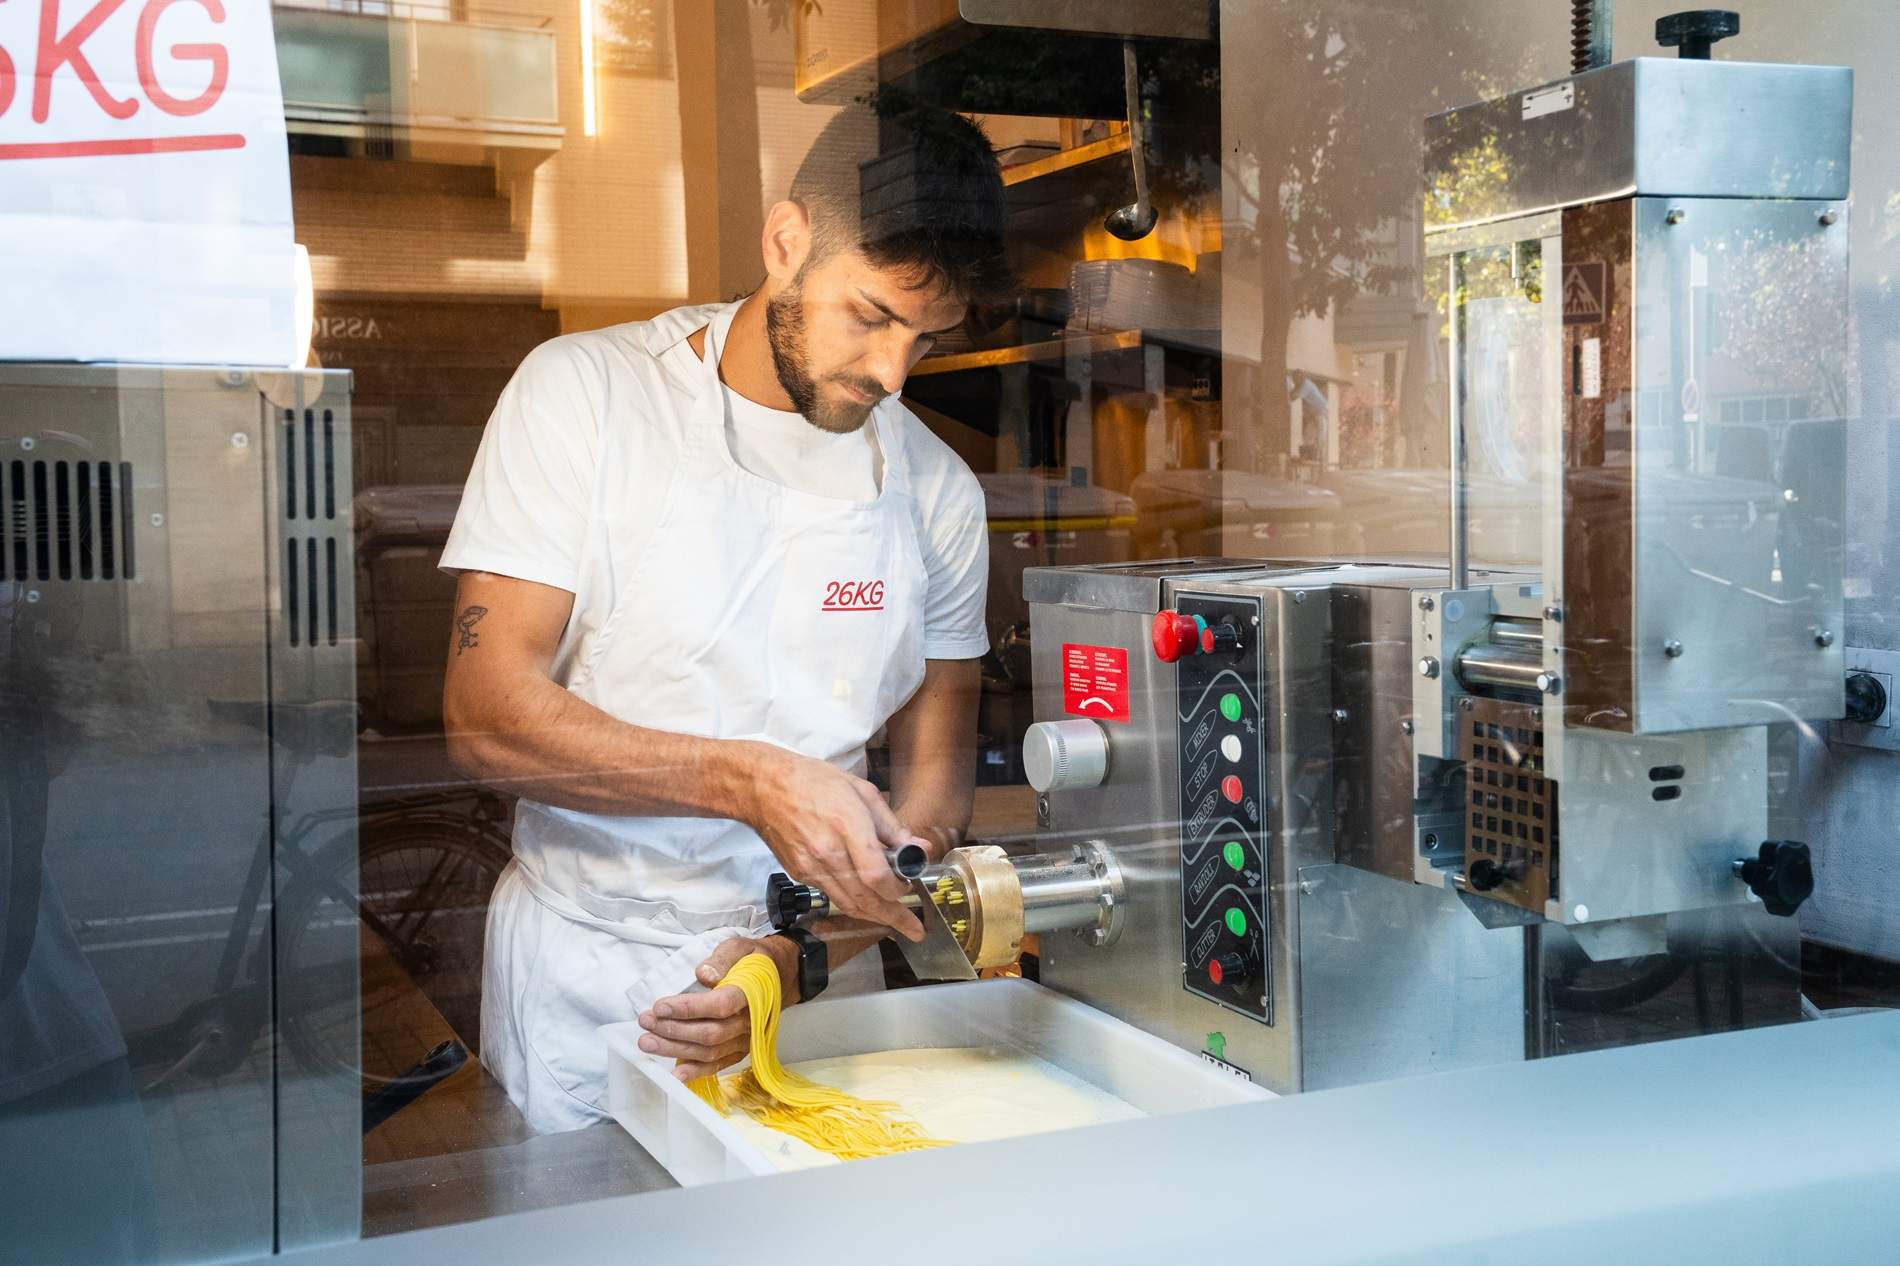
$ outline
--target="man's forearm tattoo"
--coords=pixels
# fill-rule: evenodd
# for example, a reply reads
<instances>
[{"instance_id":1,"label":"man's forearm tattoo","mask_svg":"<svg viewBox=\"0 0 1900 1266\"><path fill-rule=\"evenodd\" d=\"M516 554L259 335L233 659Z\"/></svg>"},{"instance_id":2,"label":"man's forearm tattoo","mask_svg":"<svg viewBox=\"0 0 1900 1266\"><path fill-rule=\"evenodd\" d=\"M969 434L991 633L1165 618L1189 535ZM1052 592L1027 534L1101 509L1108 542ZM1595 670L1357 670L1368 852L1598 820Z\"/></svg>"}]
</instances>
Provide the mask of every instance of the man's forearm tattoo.
<instances>
[{"instance_id":1,"label":"man's forearm tattoo","mask_svg":"<svg viewBox=\"0 0 1900 1266\"><path fill-rule=\"evenodd\" d=\"M459 635L456 651L458 656L468 649L478 647L479 639L474 627L488 612L487 608L477 605L471 605L463 610L457 618L456 623Z\"/></svg>"}]
</instances>

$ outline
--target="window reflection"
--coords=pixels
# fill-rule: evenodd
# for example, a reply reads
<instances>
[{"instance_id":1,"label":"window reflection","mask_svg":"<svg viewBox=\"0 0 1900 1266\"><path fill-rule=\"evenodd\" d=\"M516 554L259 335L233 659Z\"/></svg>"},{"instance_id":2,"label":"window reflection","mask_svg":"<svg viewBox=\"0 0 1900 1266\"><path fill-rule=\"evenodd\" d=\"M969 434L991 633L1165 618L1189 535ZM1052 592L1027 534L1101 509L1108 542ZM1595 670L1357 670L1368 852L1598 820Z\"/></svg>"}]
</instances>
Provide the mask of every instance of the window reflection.
<instances>
[{"instance_id":1,"label":"window reflection","mask_svg":"<svg viewBox=\"0 0 1900 1266\"><path fill-rule=\"evenodd\" d=\"M69 768L78 736L49 683L50 646L73 635L72 620L30 612L22 589L0 584L0 707L8 721L0 730L0 939L0 1133L0 1200L16 1260L150 1261L158 1243L151 1146L121 1025L62 900L60 874L72 874L72 859L48 848L52 782ZM90 1210L84 1219L64 1215L77 1200Z\"/></svg>"},{"instance_id":2,"label":"window reflection","mask_svg":"<svg viewBox=\"0 0 1900 1266\"><path fill-rule=\"evenodd\" d=\"M1608 196L1555 212L1524 190L1579 155L1476 128L1439 153L1425 120L1476 101L1511 101L1567 72L1563 18L1489 0L1149 6L1163 29L1063 31L1081 6L1050 6L1033 29L973 16L999 6L835 0L275 0L295 224L317 287L311 372L222 384L195 369L129 385L104 368L50 382L1 366L0 666L0 1193L9 1216L90 1200L100 1217L27 1220L35 1260L187 1258L370 1235L670 1183L620 1125L602 1122L550 1150L482 1065L486 921L512 849L517 787L479 785L450 762L443 707L444 659L472 631L439 564L490 414L521 363L549 340L743 296L759 284L765 220L821 137L875 166L890 138L874 107L916 95L977 119L1001 167L1018 291L941 334L904 383L903 403L977 479L988 555L970 837L1030 852L1052 832L1025 771L1024 734L1052 716L1050 665L1089 633L1024 591L1032 569L1131 566L1187 557L1444 564L1455 431L1464 446L1470 563L1523 571L1503 636L1529 639L1561 564L1573 658L1560 677L1577 728L1709 735L1745 708L1766 752L1746 781L1696 785L1722 754L1653 789L1763 807L1764 835L1815 842L1820 888L1795 922L1741 903L1672 911L1610 954L1588 929L1465 926L1433 945L1480 946L1520 990L1473 1022L1486 1054L1554 1055L1757 1025L1892 999L1893 924L1866 813L1888 795L1891 716L1844 721L1781 690L1791 654L1760 648L1770 625L1891 692L1889 504L1893 217L1878 137L1859 136L1852 251L1815 231L1810 209L1696 207L1685 224ZM1314 1014L1372 996L1362 982L1326 995L1326 946L1379 928L1391 984L1421 960L1395 952L1410 915L1382 885L1443 869L1414 818L1473 789L1415 761L1410 598L1391 610L1342 602L1299 682L1345 692L1397 664L1400 687L1323 712L1289 772L1288 839L1334 839L1296 865L1358 867L1306 908ZM1186 951L1171 890L1158 923L1117 951L1167 980L1169 1002L1139 1022L1238 1067L1291 1030L1187 1025L1173 1008ZM1809 17L1750 13L1747 60L1862 64L1856 105L1878 118L1878 68ZM1149 878L1175 868L1179 804L1143 805L1062 832L1120 833ZM1114 988L1053 931L999 970L1103 998ZM1653 622L1657 595L1698 616L1690 652ZM1654 14L1626 5L1617 53L1647 52ZM1371 1055L1313 1071L1306 1087L1386 1072ZM1146 188L1155 225L1130 239L1110 225ZM1584 766L1608 783L1677 758ZM868 751L870 777L892 786L889 738ZM1153 615L1168 567L1133 574ZM1147 663L1138 620L1112 634ZM895 950L873 973L914 984ZM1514 904L1538 918L1548 886Z\"/></svg>"}]
</instances>

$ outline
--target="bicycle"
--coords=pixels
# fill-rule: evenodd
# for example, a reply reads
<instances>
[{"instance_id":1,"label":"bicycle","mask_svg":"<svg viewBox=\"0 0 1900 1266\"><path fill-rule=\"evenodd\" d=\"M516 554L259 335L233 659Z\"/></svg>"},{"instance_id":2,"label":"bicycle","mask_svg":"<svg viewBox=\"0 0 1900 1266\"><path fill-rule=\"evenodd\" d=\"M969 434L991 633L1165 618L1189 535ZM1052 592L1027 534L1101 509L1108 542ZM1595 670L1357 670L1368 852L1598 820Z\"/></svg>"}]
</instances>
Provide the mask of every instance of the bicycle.
<instances>
[{"instance_id":1,"label":"bicycle","mask_svg":"<svg viewBox=\"0 0 1900 1266\"><path fill-rule=\"evenodd\" d=\"M300 1007L284 1019L285 1040L307 1068L357 1073L372 1086L408 1077L412 1063L405 1054L362 1045L360 1058L346 1058L341 1051L373 1017L419 990L456 1035L472 1037L479 1030L484 932L489 898L511 856L507 827L509 804L492 791L460 789L385 802L364 814L359 835L357 896L350 900L324 884L303 887L284 904L290 932L284 943L284 959L294 965L305 936L340 922L355 922L360 929L360 993L353 1006L339 989L332 1004Z\"/></svg>"},{"instance_id":2,"label":"bicycle","mask_svg":"<svg viewBox=\"0 0 1900 1266\"><path fill-rule=\"evenodd\" d=\"M417 1094L418 1069L434 1069L423 1089L460 1065L460 1058L362 1043L362 1021L419 990L458 1034L474 1034L479 1024L482 941L488 898L511 855L506 825L509 807L501 795L479 788L455 789L387 800L360 810L355 803L301 816L273 841L267 830L247 872L209 994L168 1023L127 1037L134 1065L169 1064L142 1086L147 1094L185 1076L213 1077L237 1069L270 1025L274 993L296 1000L281 1018L281 1038L301 1068L316 1074L358 1076L370 1091L394 1086ZM346 958L313 948L348 924L359 928L359 953ZM299 724L300 708L277 705L271 722L279 738ZM264 889L275 865L290 873L278 899L266 910ZM355 835L338 828L353 817L359 826ZM354 887L339 878L356 872ZM283 935L271 936L272 919Z\"/></svg>"}]
</instances>

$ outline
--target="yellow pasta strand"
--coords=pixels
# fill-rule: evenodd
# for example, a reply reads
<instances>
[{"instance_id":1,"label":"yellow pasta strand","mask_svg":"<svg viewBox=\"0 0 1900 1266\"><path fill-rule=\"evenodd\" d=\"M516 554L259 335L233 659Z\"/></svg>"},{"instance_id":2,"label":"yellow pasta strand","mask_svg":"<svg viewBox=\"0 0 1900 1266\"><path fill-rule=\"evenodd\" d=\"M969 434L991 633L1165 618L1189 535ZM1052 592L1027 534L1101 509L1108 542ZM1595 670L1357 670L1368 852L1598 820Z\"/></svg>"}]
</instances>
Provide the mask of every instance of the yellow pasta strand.
<instances>
[{"instance_id":1,"label":"yellow pasta strand","mask_svg":"<svg viewBox=\"0 0 1900 1266\"><path fill-rule=\"evenodd\" d=\"M719 984L738 987L747 999L751 1033L751 1066L746 1072L724 1080L712 1074L688 1082L690 1089L724 1116L736 1107L761 1124L798 1139L843 1161L947 1145L950 1141L931 1138L893 1102L863 1100L785 1069L777 1059L777 1030L782 1005L777 965L763 953L752 953L733 966Z\"/></svg>"}]
</instances>

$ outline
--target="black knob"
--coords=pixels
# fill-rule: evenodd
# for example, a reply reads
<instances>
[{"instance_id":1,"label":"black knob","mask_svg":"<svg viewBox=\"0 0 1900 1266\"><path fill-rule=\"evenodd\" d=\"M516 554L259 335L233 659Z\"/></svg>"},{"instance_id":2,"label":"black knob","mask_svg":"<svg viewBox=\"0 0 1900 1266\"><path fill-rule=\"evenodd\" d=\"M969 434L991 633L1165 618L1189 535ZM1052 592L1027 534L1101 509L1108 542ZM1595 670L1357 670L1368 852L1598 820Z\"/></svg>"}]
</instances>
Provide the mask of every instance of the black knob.
<instances>
[{"instance_id":1,"label":"black knob","mask_svg":"<svg viewBox=\"0 0 1900 1266\"><path fill-rule=\"evenodd\" d=\"M1874 725L1886 711L1888 704L1888 693L1879 678L1868 672L1852 672L1847 675L1845 683L1846 707L1845 720L1861 724Z\"/></svg>"},{"instance_id":2,"label":"black knob","mask_svg":"<svg viewBox=\"0 0 1900 1266\"><path fill-rule=\"evenodd\" d=\"M1761 844L1757 858L1737 860L1734 864L1734 871L1762 901L1769 913L1781 916L1791 916L1813 890L1814 882L1810 851L1807 845L1794 841L1768 841Z\"/></svg>"},{"instance_id":3,"label":"black knob","mask_svg":"<svg viewBox=\"0 0 1900 1266\"><path fill-rule=\"evenodd\" d=\"M1739 13L1726 10L1700 10L1675 13L1656 20L1655 35L1657 42L1664 47L1677 47L1679 59L1709 60L1713 43L1740 33Z\"/></svg>"},{"instance_id":4,"label":"black knob","mask_svg":"<svg viewBox=\"0 0 1900 1266\"><path fill-rule=\"evenodd\" d=\"M1218 624L1208 626L1201 632L1201 649L1203 653L1235 653L1242 647L1242 637L1239 628L1230 622L1225 620Z\"/></svg>"},{"instance_id":5,"label":"black knob","mask_svg":"<svg viewBox=\"0 0 1900 1266\"><path fill-rule=\"evenodd\" d=\"M822 914L829 910L828 899L822 891L814 887L794 882L784 872L776 872L769 876L767 883L767 910L774 927L781 929L789 928L801 918L815 910Z\"/></svg>"},{"instance_id":6,"label":"black knob","mask_svg":"<svg viewBox=\"0 0 1900 1266\"><path fill-rule=\"evenodd\" d=\"M1247 962L1243 954L1235 951L1229 951L1214 956L1208 961L1207 971L1210 982L1215 985L1230 984L1238 985L1247 974Z\"/></svg>"},{"instance_id":7,"label":"black knob","mask_svg":"<svg viewBox=\"0 0 1900 1266\"><path fill-rule=\"evenodd\" d=\"M1467 887L1472 891L1481 892L1489 891L1501 885L1509 876L1505 868L1489 858L1479 858L1468 867L1466 878Z\"/></svg>"}]
</instances>

